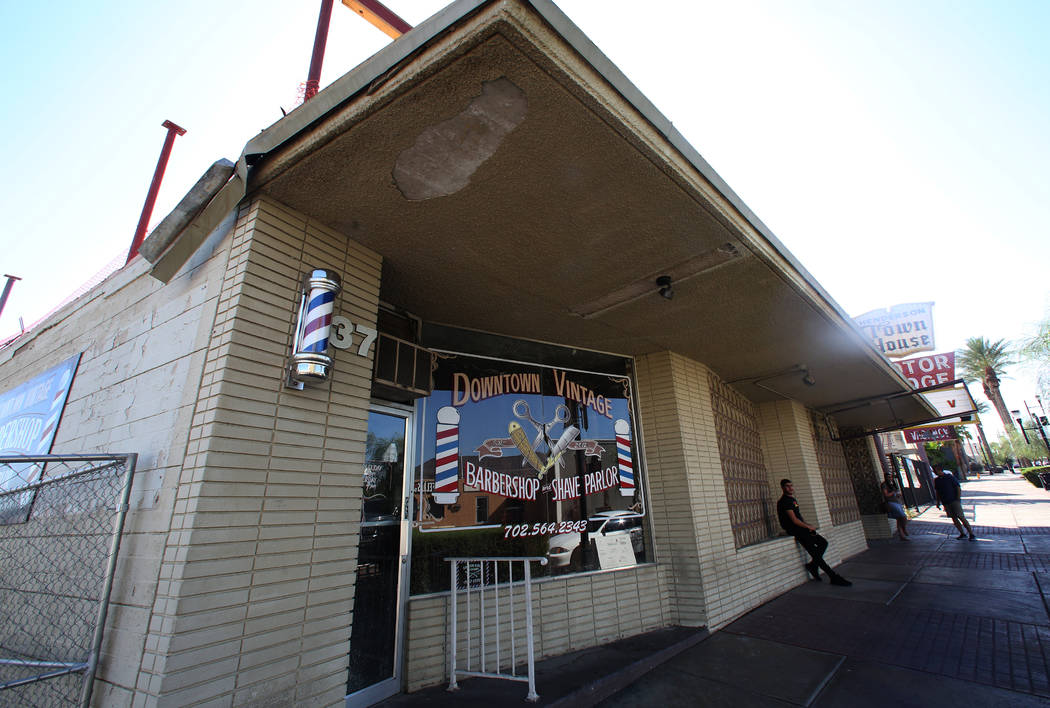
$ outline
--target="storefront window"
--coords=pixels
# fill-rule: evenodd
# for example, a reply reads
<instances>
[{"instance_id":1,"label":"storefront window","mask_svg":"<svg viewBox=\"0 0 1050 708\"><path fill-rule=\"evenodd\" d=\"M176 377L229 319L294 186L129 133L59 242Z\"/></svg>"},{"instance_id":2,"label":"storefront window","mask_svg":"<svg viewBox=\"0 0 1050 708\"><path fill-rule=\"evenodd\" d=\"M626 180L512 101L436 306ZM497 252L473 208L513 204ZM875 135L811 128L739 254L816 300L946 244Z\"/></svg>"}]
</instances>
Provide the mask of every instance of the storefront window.
<instances>
[{"instance_id":1,"label":"storefront window","mask_svg":"<svg viewBox=\"0 0 1050 708\"><path fill-rule=\"evenodd\" d=\"M440 356L432 394L421 406L421 463L415 469L412 592L417 594L448 589L448 556L545 556L549 566L535 569L538 574L555 574L620 567L648 560L645 508L641 487L628 378L499 361L464 355Z\"/></svg>"}]
</instances>

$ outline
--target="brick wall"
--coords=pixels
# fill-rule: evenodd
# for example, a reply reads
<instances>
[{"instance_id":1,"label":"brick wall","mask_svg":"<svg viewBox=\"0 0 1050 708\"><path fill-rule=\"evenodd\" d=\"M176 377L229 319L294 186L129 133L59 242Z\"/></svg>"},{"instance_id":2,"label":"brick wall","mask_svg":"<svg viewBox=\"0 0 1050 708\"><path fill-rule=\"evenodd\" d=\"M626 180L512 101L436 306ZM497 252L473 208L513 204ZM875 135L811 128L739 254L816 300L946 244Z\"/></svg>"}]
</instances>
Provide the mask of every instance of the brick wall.
<instances>
[{"instance_id":1,"label":"brick wall","mask_svg":"<svg viewBox=\"0 0 1050 708\"><path fill-rule=\"evenodd\" d=\"M879 486L883 477L882 471L878 463L878 455L871 435L859 438L854 438L843 442L843 448L860 512L867 515L884 513L883 497Z\"/></svg>"},{"instance_id":2,"label":"brick wall","mask_svg":"<svg viewBox=\"0 0 1050 708\"><path fill-rule=\"evenodd\" d=\"M759 408L765 457L770 468L770 480L780 497L779 479L791 478L795 487L795 495L805 520L818 527L830 544L824 558L833 567L842 561L864 551L867 547L863 523L858 519L834 525L811 423L811 413L797 402L784 400L761 404ZM785 570L802 573L801 563Z\"/></svg>"},{"instance_id":3,"label":"brick wall","mask_svg":"<svg viewBox=\"0 0 1050 708\"><path fill-rule=\"evenodd\" d=\"M356 349L336 351L333 377L323 385L300 392L283 384L302 274L313 267L331 267L343 277L343 291L336 297L335 312L364 325L375 326L381 261L377 255L275 203L261 200L242 208L233 237L189 437L170 533L165 540L160 577L138 689L158 706L179 706L198 701L242 705L268 701L301 706L342 704L345 689L360 513L361 478L370 391L371 357L357 356Z\"/></svg>"},{"instance_id":4,"label":"brick wall","mask_svg":"<svg viewBox=\"0 0 1050 708\"><path fill-rule=\"evenodd\" d=\"M738 548L765 540L778 534L779 528L762 451L755 406L711 372L708 377L715 414L715 420L722 470L725 481L734 541Z\"/></svg>"},{"instance_id":5,"label":"brick wall","mask_svg":"<svg viewBox=\"0 0 1050 708\"><path fill-rule=\"evenodd\" d=\"M702 623L715 630L763 602L804 581L804 572L793 539L777 538L737 549L734 540L716 433L710 387L712 372L700 363L666 352L642 357L636 362L642 427L651 500L652 517L658 562L669 565L671 602L682 624ZM788 447L801 451L800 436L808 440L809 464L819 480L809 424L804 416L791 426L770 428L769 414L778 412L775 405L756 407L764 461L775 460L780 467L803 458L800 452L790 459L785 455ZM770 468L770 495L779 496L778 478ZM785 444L785 434L791 434L791 445Z\"/></svg>"},{"instance_id":6,"label":"brick wall","mask_svg":"<svg viewBox=\"0 0 1050 708\"><path fill-rule=\"evenodd\" d=\"M638 393L658 562L670 565L670 599L683 624L700 621L715 630L760 604L805 581L802 556L793 539L779 537L739 548L735 545L714 420L711 386L719 380L702 364L668 352L641 357L637 362ZM833 526L813 439L813 430L806 409L793 401L778 401L754 406L771 499L779 498L781 477L793 478L805 515L823 527L831 544L826 557L833 566L867 547L860 520Z\"/></svg>"},{"instance_id":7,"label":"brick wall","mask_svg":"<svg viewBox=\"0 0 1050 708\"><path fill-rule=\"evenodd\" d=\"M866 537L870 539L884 539L892 536L895 525L885 514L883 497L879 486L883 476L874 439L871 435L844 441L843 448L856 496Z\"/></svg>"},{"instance_id":8,"label":"brick wall","mask_svg":"<svg viewBox=\"0 0 1050 708\"><path fill-rule=\"evenodd\" d=\"M832 523L838 525L860 520L860 514L849 468L844 452L843 443L832 438L836 430L829 429L829 422L812 410L810 415L813 432L813 439L825 494L828 502Z\"/></svg>"},{"instance_id":9,"label":"brick wall","mask_svg":"<svg viewBox=\"0 0 1050 708\"><path fill-rule=\"evenodd\" d=\"M704 540L698 536L698 515L714 512L714 520L705 526L721 524L721 516L728 524L728 513L723 505L720 511L704 502L712 495L718 496L722 480L712 481L710 475L721 476L710 404L705 409L701 396L704 387L696 379L703 372L691 368L686 361L669 352L640 357L636 362L636 375L638 383L637 402L649 494L649 508L656 560L671 569L670 599L679 624L690 626L707 625L700 556L705 549ZM708 475L699 474L701 468L708 470Z\"/></svg>"}]
</instances>

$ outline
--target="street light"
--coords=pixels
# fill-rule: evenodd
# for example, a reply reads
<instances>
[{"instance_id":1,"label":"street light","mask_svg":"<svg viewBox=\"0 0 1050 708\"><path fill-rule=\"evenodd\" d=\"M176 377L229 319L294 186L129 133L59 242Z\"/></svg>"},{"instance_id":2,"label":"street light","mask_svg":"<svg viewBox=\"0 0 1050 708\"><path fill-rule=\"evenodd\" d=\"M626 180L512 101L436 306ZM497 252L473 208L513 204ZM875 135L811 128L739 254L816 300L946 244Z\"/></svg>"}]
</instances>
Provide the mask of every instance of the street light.
<instances>
[{"instance_id":1,"label":"street light","mask_svg":"<svg viewBox=\"0 0 1050 708\"><path fill-rule=\"evenodd\" d=\"M1047 418L1045 415L1037 418L1038 417L1033 416L1030 408L1026 400L1024 402L1030 419L1037 423L1036 429L1040 433L1049 454L1050 452L1050 443L1047 439L1045 428L1047 424ZM1023 434L1025 430L1022 425ZM1026 439L1027 442L1027 435L1025 435Z\"/></svg>"},{"instance_id":2,"label":"street light","mask_svg":"<svg viewBox=\"0 0 1050 708\"><path fill-rule=\"evenodd\" d=\"M1026 400L1025 405L1030 419L1038 423L1037 427L1031 428L1024 427L1022 419L1020 415L1020 410L1014 410L1010 411L1017 423L1027 444L1032 444L1028 436L1029 431L1034 432L1038 431L1041 435L1048 452L1050 454L1050 443L1043 428L1045 424L1045 416L1038 419L1033 416Z\"/></svg>"}]
</instances>

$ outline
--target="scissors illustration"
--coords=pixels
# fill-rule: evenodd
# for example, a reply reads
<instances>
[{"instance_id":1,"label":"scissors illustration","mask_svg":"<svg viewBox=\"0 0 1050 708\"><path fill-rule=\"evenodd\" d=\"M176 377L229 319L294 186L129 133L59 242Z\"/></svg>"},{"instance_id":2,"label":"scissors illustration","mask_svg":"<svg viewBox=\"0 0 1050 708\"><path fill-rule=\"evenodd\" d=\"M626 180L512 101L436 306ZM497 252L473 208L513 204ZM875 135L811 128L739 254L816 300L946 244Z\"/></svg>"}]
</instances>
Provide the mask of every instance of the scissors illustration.
<instances>
[{"instance_id":1,"label":"scissors illustration","mask_svg":"<svg viewBox=\"0 0 1050 708\"><path fill-rule=\"evenodd\" d=\"M565 405L559 404L555 409L555 418L551 421L544 424L533 417L528 403L524 399L519 399L514 404L512 409L516 417L532 424L537 432L532 444L534 449L538 448L541 441L546 443L549 450L551 446L551 431L555 425L567 423L569 419L569 411Z\"/></svg>"},{"instance_id":2,"label":"scissors illustration","mask_svg":"<svg viewBox=\"0 0 1050 708\"><path fill-rule=\"evenodd\" d=\"M536 450L540 446L541 442L546 444L548 451L553 449L551 434L552 429L557 425L567 423L569 419L569 411L566 405L560 404L556 406L554 418L549 422L542 422L535 419L532 415L528 404L524 399L519 399L514 404L512 408L514 415L521 420L530 423L537 432L532 442L532 449ZM527 461L523 456L522 465ZM541 472L546 471L546 464Z\"/></svg>"}]
</instances>

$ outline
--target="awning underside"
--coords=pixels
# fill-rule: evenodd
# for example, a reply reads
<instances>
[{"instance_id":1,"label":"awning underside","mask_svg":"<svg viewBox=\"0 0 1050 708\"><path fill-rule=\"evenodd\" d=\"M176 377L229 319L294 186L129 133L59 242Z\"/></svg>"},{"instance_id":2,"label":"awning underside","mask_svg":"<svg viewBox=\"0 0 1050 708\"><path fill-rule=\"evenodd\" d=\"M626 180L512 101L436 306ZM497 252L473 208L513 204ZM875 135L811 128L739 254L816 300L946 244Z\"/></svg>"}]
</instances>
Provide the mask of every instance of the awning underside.
<instances>
[{"instance_id":1,"label":"awning underside","mask_svg":"<svg viewBox=\"0 0 1050 708\"><path fill-rule=\"evenodd\" d=\"M676 132L669 136L645 100L586 42L564 40L577 29L543 2L544 18L526 4L490 4L472 16L467 2L462 20L418 27L393 44L409 40L424 48L385 74L373 59L317 96L337 109L308 124L294 112L250 143L250 150L265 150L249 174L248 193L265 194L321 222L383 255L382 299L435 323L626 355L669 350L706 364L756 403L788 396L816 409L831 409L844 402L871 399L873 403L842 412L839 424L871 429L931 416L927 402L905 396L889 406L874 399L908 391L908 385L863 339L836 305ZM674 299L660 297L655 278L671 273ZM805 364L812 386L799 375L774 375ZM377 76L363 93L357 71ZM707 96L715 111L718 97Z\"/></svg>"},{"instance_id":2,"label":"awning underside","mask_svg":"<svg viewBox=\"0 0 1050 708\"><path fill-rule=\"evenodd\" d=\"M931 425L947 425L964 424L976 420L977 406L965 382L960 379L947 385L941 384L894 395L849 402L823 411L835 419L841 427L858 426L853 421L863 422L872 418L871 410L875 411L875 416L893 421L867 432L885 431ZM929 407L935 408L936 413L930 416Z\"/></svg>"}]
</instances>

